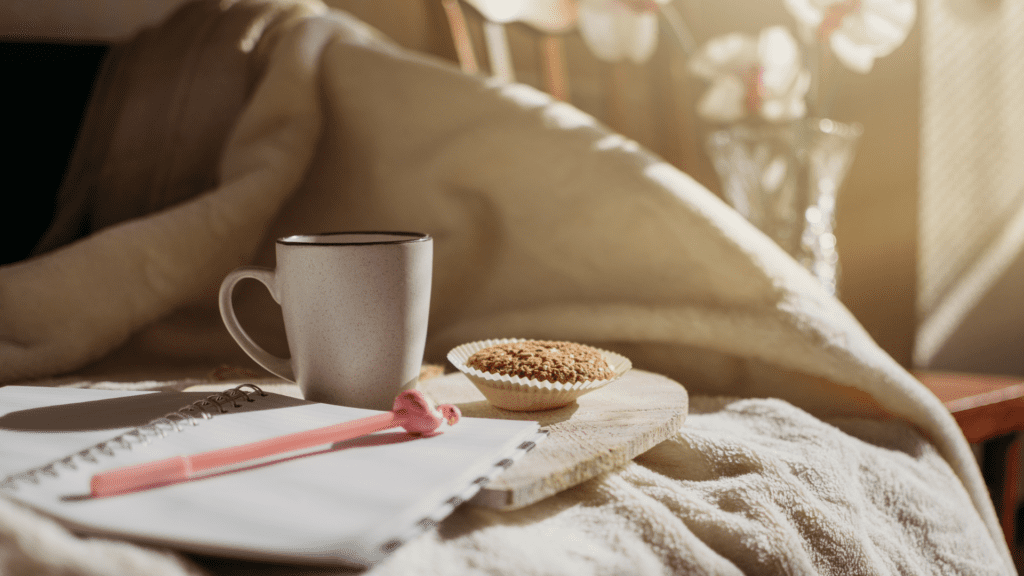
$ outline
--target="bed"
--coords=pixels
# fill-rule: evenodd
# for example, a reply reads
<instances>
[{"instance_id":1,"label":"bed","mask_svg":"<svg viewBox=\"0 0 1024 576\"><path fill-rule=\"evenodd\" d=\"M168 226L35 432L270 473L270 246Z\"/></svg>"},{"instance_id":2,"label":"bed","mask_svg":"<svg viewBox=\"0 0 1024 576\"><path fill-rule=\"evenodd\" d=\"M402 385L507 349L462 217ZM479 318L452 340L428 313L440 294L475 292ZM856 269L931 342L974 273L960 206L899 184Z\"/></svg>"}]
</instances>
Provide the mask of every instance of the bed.
<instances>
[{"instance_id":1,"label":"bed","mask_svg":"<svg viewBox=\"0 0 1024 576\"><path fill-rule=\"evenodd\" d=\"M426 362L443 366L445 352L458 344L493 337L552 338L590 343L625 354L635 367L666 375L688 389L691 411L678 433L622 467L514 513L462 506L435 530L401 547L369 574L1014 574L1013 564L970 446L940 401L877 346L848 311L773 243L690 177L574 108L528 87L468 76L448 64L399 47L350 15L311 1L194 2L111 47L59 196L61 209L31 259L0 267L0 383L163 390L259 374L220 326L216 290L227 271L244 263L273 264L273 239L295 232L338 230L418 230L435 238L434 283ZM227 561L72 534L47 519L0 498L0 574L324 574L323 569ZM256 289L239 294L238 313L270 350L283 345L273 302Z\"/></svg>"}]
</instances>

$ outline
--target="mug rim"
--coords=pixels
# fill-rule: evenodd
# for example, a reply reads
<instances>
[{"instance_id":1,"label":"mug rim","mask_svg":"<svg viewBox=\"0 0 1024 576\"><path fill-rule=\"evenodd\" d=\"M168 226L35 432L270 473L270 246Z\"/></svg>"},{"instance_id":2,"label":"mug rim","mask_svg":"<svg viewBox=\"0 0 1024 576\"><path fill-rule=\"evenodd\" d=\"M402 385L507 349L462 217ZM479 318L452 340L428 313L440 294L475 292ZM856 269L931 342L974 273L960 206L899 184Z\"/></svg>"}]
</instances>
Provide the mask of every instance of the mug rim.
<instances>
[{"instance_id":1,"label":"mug rim","mask_svg":"<svg viewBox=\"0 0 1024 576\"><path fill-rule=\"evenodd\" d=\"M359 246L393 244L402 244L432 240L429 234L417 232L393 231L349 231L327 232L307 234L294 234L276 239L277 244L292 246ZM315 241L299 240L303 238L320 238L332 236L345 237L343 236L376 235L404 236L409 238L397 238L364 242L342 241Z\"/></svg>"}]
</instances>

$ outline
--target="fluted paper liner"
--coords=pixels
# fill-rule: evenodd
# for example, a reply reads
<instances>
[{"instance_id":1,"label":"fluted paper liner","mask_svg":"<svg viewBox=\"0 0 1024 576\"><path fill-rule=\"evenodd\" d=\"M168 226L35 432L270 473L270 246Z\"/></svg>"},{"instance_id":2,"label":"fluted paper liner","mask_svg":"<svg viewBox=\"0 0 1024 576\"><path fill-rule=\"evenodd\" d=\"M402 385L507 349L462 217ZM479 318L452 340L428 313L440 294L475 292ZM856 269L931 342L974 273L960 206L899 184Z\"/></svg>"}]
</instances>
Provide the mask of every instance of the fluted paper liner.
<instances>
[{"instance_id":1,"label":"fluted paper liner","mask_svg":"<svg viewBox=\"0 0 1024 576\"><path fill-rule=\"evenodd\" d=\"M583 395L603 387L617 379L631 368L631 360L613 352L597 349L611 366L615 374L612 378L571 383L559 383L480 371L466 365L468 358L481 349L500 344L526 341L526 339L511 338L513 339L492 339L463 344L451 350L446 357L459 370L467 376L493 406L511 411L532 411L554 409L570 404Z\"/></svg>"}]
</instances>

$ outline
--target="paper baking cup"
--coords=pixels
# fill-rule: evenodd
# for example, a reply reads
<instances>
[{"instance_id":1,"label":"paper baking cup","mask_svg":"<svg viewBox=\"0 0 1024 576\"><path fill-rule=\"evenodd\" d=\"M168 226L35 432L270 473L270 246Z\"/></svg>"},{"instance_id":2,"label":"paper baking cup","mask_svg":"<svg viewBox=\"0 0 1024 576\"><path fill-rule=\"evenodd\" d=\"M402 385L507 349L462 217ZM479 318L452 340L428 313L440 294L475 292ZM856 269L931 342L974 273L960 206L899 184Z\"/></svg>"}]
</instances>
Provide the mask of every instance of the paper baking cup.
<instances>
[{"instance_id":1,"label":"paper baking cup","mask_svg":"<svg viewBox=\"0 0 1024 576\"><path fill-rule=\"evenodd\" d=\"M500 344L525 341L527 339L490 339L461 345L448 352L447 358L453 365L470 379L493 406L511 411L533 411L553 409L568 405L584 394L597 390L619 378L631 368L631 362L623 356L607 351L598 349L614 370L615 376L611 378L573 383L555 383L533 379L483 372L465 364L472 354L484 348Z\"/></svg>"}]
</instances>

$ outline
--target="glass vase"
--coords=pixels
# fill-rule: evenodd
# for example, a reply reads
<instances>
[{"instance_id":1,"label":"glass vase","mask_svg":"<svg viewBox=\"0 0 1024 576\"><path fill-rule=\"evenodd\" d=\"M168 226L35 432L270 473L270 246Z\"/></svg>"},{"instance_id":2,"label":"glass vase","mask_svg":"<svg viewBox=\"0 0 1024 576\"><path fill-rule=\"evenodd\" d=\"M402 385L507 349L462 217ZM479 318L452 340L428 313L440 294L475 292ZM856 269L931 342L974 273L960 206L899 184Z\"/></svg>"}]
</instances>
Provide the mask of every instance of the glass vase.
<instances>
[{"instance_id":1,"label":"glass vase","mask_svg":"<svg viewBox=\"0 0 1024 576\"><path fill-rule=\"evenodd\" d=\"M840 270L839 257L834 233L837 195L851 163L862 128L859 124L847 124L825 119L805 119L785 124L735 124L711 133L708 139L708 151L721 182L725 199L742 215L776 242L814 275L831 294L837 295Z\"/></svg>"}]
</instances>

